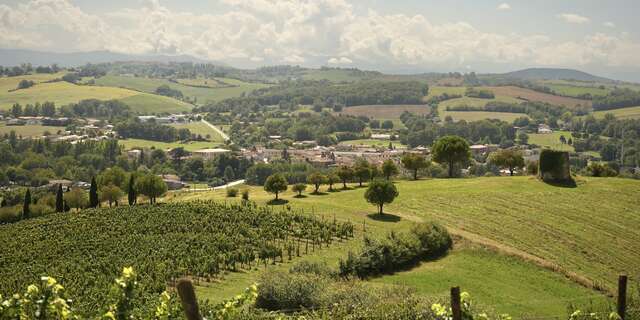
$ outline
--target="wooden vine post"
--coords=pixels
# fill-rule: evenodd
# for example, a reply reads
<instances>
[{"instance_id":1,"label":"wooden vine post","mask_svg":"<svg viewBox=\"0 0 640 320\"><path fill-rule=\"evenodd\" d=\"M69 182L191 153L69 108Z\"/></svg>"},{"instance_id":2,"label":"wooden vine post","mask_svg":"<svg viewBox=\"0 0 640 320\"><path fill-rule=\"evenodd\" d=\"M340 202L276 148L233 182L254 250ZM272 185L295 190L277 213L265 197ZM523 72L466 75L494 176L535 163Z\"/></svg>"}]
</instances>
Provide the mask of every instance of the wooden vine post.
<instances>
[{"instance_id":1,"label":"wooden vine post","mask_svg":"<svg viewBox=\"0 0 640 320\"><path fill-rule=\"evenodd\" d=\"M177 288L187 320L202 320L202 317L200 316L199 309L194 289L192 284L190 280L186 279L180 279L178 282Z\"/></svg>"},{"instance_id":2,"label":"wooden vine post","mask_svg":"<svg viewBox=\"0 0 640 320\"><path fill-rule=\"evenodd\" d=\"M626 315L626 304L627 286L627 282L628 278L627 275L620 275L618 281L618 291L617 308L617 312L620 317L624 320Z\"/></svg>"},{"instance_id":3,"label":"wooden vine post","mask_svg":"<svg viewBox=\"0 0 640 320\"><path fill-rule=\"evenodd\" d=\"M461 300L460 293L460 287L452 287L451 290L451 301L452 319L455 320L462 320Z\"/></svg>"}]
</instances>

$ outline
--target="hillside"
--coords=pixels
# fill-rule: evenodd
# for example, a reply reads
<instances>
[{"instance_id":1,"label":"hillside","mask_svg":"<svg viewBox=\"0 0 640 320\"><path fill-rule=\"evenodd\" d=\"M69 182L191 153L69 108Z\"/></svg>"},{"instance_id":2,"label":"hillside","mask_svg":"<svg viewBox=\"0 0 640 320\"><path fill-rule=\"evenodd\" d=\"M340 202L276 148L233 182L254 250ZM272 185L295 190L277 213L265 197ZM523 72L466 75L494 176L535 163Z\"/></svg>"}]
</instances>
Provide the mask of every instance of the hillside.
<instances>
[{"instance_id":1,"label":"hillside","mask_svg":"<svg viewBox=\"0 0 640 320\"><path fill-rule=\"evenodd\" d=\"M595 82L612 82L613 80L597 76L577 70L572 69L550 68L528 68L530 69L519 70L499 75L508 78L512 78L524 80L573 80Z\"/></svg>"}]
</instances>

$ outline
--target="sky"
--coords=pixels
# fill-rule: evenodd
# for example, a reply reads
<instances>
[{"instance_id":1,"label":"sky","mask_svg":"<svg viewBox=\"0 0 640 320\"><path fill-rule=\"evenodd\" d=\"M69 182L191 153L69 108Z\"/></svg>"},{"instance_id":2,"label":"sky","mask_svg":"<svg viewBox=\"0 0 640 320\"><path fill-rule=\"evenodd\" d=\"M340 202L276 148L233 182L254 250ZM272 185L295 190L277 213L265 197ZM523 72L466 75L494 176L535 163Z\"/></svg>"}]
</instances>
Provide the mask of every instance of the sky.
<instances>
[{"instance_id":1,"label":"sky","mask_svg":"<svg viewBox=\"0 0 640 320\"><path fill-rule=\"evenodd\" d=\"M640 10L639 0L439 0L112 0L0 0L0 48L63 52L107 50L120 53L143 54L189 55L242 68L287 64L314 67L322 66L351 67L394 73L445 72L451 71L504 72L529 67L558 67L573 68L618 79L640 81L640 21L635 16Z\"/></svg>"}]
</instances>

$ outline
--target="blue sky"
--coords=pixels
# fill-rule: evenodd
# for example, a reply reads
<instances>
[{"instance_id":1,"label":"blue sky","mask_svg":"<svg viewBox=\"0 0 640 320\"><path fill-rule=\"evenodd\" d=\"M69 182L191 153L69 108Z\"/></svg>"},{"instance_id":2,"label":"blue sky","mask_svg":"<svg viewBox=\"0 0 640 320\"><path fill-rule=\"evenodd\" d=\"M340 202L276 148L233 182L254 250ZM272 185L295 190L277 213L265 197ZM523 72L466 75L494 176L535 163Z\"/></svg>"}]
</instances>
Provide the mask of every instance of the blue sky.
<instances>
[{"instance_id":1,"label":"blue sky","mask_svg":"<svg viewBox=\"0 0 640 320\"><path fill-rule=\"evenodd\" d=\"M631 0L548 0L526 1L460 0L437 1L429 0L217 0L116 0L106 1L84 0L0 0L0 47L61 51L107 50L135 54L186 54L243 67L279 64L296 64L313 67L324 65L373 69L391 72L458 71L501 72L524 67L570 67L616 78L640 80L640 24L635 16L640 10L640 2Z\"/></svg>"}]
</instances>

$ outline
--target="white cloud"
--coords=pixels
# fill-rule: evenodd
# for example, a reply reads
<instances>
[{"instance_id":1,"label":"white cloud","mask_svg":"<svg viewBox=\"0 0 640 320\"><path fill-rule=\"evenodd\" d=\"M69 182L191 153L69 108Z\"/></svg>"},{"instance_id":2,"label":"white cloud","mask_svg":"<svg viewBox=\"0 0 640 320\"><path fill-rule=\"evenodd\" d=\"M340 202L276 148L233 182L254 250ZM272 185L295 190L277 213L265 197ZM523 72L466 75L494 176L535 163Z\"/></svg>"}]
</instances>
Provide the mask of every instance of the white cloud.
<instances>
[{"instance_id":1,"label":"white cloud","mask_svg":"<svg viewBox=\"0 0 640 320\"><path fill-rule=\"evenodd\" d=\"M571 13L566 13L562 14L559 14L557 17L564 20L565 22L575 24L584 24L590 22L590 19L586 17L577 14Z\"/></svg>"},{"instance_id":2,"label":"white cloud","mask_svg":"<svg viewBox=\"0 0 640 320\"><path fill-rule=\"evenodd\" d=\"M351 65L353 61L382 68L405 66L437 67L441 69L459 69L468 65L497 64L529 65L533 64L575 66L594 64L617 66L640 66L640 44L625 34L614 35L596 34L571 41L556 41L550 36L486 32L464 22L434 24L422 15L382 14L372 10L364 13L357 13L347 0L220 0L228 10L215 14L168 10L159 0L149 0L141 7L96 15L84 12L69 0L32 0L25 3L12 6L0 4L0 47L74 51L107 50L126 53L187 54L202 58L242 65L270 64ZM573 14L565 14L558 16L569 23L587 23L590 19Z\"/></svg>"},{"instance_id":3,"label":"white cloud","mask_svg":"<svg viewBox=\"0 0 640 320\"><path fill-rule=\"evenodd\" d=\"M328 63L331 64L352 64L353 62L352 60L346 57L341 57L339 58L332 58L328 60Z\"/></svg>"},{"instance_id":4,"label":"white cloud","mask_svg":"<svg viewBox=\"0 0 640 320\"><path fill-rule=\"evenodd\" d=\"M614 28L616 27L615 23L608 21L610 22L607 22L603 23L604 26L610 28Z\"/></svg>"},{"instance_id":5,"label":"white cloud","mask_svg":"<svg viewBox=\"0 0 640 320\"><path fill-rule=\"evenodd\" d=\"M511 8L510 4L506 3L504 3L500 4L497 8L499 10L504 10L502 11L510 10Z\"/></svg>"}]
</instances>

